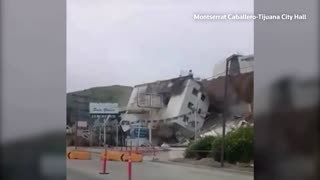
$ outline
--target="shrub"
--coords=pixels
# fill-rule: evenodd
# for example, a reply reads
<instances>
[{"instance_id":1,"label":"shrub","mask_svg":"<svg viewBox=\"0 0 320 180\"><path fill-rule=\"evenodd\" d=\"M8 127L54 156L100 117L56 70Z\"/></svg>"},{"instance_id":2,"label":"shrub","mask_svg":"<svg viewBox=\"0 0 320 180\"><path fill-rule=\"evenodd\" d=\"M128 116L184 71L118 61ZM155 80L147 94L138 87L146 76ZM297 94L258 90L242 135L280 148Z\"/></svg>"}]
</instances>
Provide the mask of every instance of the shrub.
<instances>
[{"instance_id":1,"label":"shrub","mask_svg":"<svg viewBox=\"0 0 320 180\"><path fill-rule=\"evenodd\" d=\"M195 158L196 156L195 148L194 143L190 143L186 149L184 153L184 157L187 158Z\"/></svg>"},{"instance_id":2,"label":"shrub","mask_svg":"<svg viewBox=\"0 0 320 180\"><path fill-rule=\"evenodd\" d=\"M240 127L242 128L232 130L232 131L228 133L225 137L225 150L224 159L231 163L240 162L248 162L253 159L253 128L251 127ZM211 155L215 160L220 162L221 157L221 153L222 137L216 137L215 140L212 145L212 151Z\"/></svg>"},{"instance_id":3,"label":"shrub","mask_svg":"<svg viewBox=\"0 0 320 180\"><path fill-rule=\"evenodd\" d=\"M221 150L222 142L222 138L223 137L219 136L215 138L215 140L212 145L212 153L209 155L212 157L217 161L220 162L221 156ZM224 156L225 158L225 153Z\"/></svg>"},{"instance_id":4,"label":"shrub","mask_svg":"<svg viewBox=\"0 0 320 180\"><path fill-rule=\"evenodd\" d=\"M253 127L241 127L241 128L234 130L230 132L226 135L226 151L225 149L226 154L226 158L230 163L241 162L248 162L253 159L253 134L254 136Z\"/></svg>"},{"instance_id":5,"label":"shrub","mask_svg":"<svg viewBox=\"0 0 320 180\"><path fill-rule=\"evenodd\" d=\"M197 141L190 144L187 148L185 152L185 157L188 158L195 158L199 159L207 157L210 152L212 149L212 143L213 143L215 139L216 138L212 136L208 136L203 138L197 140Z\"/></svg>"}]
</instances>

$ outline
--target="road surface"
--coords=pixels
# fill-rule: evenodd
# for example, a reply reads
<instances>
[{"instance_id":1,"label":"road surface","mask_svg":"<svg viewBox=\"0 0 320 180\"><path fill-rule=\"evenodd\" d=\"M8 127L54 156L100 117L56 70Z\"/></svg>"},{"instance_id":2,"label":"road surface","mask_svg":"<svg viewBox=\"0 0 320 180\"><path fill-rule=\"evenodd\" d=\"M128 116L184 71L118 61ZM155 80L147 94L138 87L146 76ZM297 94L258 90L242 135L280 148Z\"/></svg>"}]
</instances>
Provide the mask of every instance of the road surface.
<instances>
[{"instance_id":1,"label":"road surface","mask_svg":"<svg viewBox=\"0 0 320 180\"><path fill-rule=\"evenodd\" d=\"M187 167L178 165L158 163L146 161L142 163L133 163L133 175L132 180L161 180L165 179L170 180L232 180L253 180L253 175L247 175L234 172L228 172L220 170L204 169L193 167ZM108 162L107 167L107 171L111 173L108 175L100 175L101 163L97 157L96 157L91 160L67 160L67 180L72 180L127 180L126 167L126 163L122 162Z\"/></svg>"}]
</instances>

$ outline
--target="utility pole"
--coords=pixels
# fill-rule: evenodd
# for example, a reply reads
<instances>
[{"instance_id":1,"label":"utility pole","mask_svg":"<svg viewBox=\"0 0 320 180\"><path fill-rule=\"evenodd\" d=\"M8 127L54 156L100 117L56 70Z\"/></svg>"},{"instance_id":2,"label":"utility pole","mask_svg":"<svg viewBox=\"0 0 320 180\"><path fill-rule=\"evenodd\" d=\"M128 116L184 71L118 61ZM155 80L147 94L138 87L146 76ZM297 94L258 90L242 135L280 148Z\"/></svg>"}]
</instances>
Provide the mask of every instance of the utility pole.
<instances>
[{"instance_id":1,"label":"utility pole","mask_svg":"<svg viewBox=\"0 0 320 180\"><path fill-rule=\"evenodd\" d=\"M75 135L75 148L77 151L78 143L78 123L80 115L79 116L80 111L79 107L79 103L77 100L76 104L77 103L76 107L77 111L76 119L75 124L75 132L76 130Z\"/></svg>"},{"instance_id":2,"label":"utility pole","mask_svg":"<svg viewBox=\"0 0 320 180\"><path fill-rule=\"evenodd\" d=\"M199 101L198 95L197 94L196 106L194 110L194 119L195 117L194 121L195 125L194 123L194 139L196 142L197 136L197 113Z\"/></svg>"},{"instance_id":3,"label":"utility pole","mask_svg":"<svg viewBox=\"0 0 320 180\"><path fill-rule=\"evenodd\" d=\"M77 151L78 141L78 120L79 116L77 111L77 117L75 123L75 148Z\"/></svg>"},{"instance_id":4,"label":"utility pole","mask_svg":"<svg viewBox=\"0 0 320 180\"><path fill-rule=\"evenodd\" d=\"M116 147L118 147L118 139L119 135L118 137L118 133L119 129L118 131L119 125L118 124L118 120L116 120Z\"/></svg>"},{"instance_id":5,"label":"utility pole","mask_svg":"<svg viewBox=\"0 0 320 180\"><path fill-rule=\"evenodd\" d=\"M222 126L223 124L222 131L222 138L221 155L221 160L220 158L221 163L221 167L224 167L224 158L225 140L225 131L226 127L227 105L228 107L227 99L228 85L229 67L229 63L232 57L234 56L232 56L226 59L226 61L225 81L224 92L224 102L223 117L223 121Z\"/></svg>"},{"instance_id":6,"label":"utility pole","mask_svg":"<svg viewBox=\"0 0 320 180\"><path fill-rule=\"evenodd\" d=\"M149 124L148 125L149 130L148 128L149 131L149 143L152 144L152 127L151 123Z\"/></svg>"}]
</instances>

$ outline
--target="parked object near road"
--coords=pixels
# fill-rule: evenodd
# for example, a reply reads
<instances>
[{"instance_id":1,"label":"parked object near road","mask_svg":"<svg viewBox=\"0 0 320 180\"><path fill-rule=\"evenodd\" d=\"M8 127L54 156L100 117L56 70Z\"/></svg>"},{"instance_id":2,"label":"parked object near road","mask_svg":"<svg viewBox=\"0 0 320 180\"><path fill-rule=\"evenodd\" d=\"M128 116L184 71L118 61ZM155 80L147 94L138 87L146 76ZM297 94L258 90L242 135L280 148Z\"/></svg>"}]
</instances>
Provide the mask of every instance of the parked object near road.
<instances>
[{"instance_id":1,"label":"parked object near road","mask_svg":"<svg viewBox=\"0 0 320 180\"><path fill-rule=\"evenodd\" d=\"M66 156L67 154L67 159L71 159L84 160L90 160L91 158L91 153L86 151L76 150L68 150Z\"/></svg>"},{"instance_id":2,"label":"parked object near road","mask_svg":"<svg viewBox=\"0 0 320 180\"><path fill-rule=\"evenodd\" d=\"M161 149L166 151L170 150L170 148L169 144L165 143L164 142L161 146Z\"/></svg>"}]
</instances>

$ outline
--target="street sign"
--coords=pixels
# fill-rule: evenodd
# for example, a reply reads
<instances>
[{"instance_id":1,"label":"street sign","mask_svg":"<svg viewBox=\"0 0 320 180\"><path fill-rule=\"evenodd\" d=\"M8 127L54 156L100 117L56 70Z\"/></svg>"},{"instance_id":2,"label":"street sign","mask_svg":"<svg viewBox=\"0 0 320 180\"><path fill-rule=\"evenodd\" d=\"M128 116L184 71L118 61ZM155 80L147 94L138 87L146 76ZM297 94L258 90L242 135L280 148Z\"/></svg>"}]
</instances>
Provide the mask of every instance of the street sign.
<instances>
[{"instance_id":1,"label":"street sign","mask_svg":"<svg viewBox=\"0 0 320 180\"><path fill-rule=\"evenodd\" d=\"M87 127L87 121L78 121L78 127L85 128Z\"/></svg>"},{"instance_id":2,"label":"street sign","mask_svg":"<svg viewBox=\"0 0 320 180\"><path fill-rule=\"evenodd\" d=\"M90 103L89 106L89 110L91 115L103 115L114 114L118 114L119 112L119 107L118 103Z\"/></svg>"},{"instance_id":3,"label":"street sign","mask_svg":"<svg viewBox=\"0 0 320 180\"><path fill-rule=\"evenodd\" d=\"M132 137L135 138L148 138L149 134L147 133L149 133L149 129L147 128L134 128L132 132L131 133Z\"/></svg>"},{"instance_id":4,"label":"street sign","mask_svg":"<svg viewBox=\"0 0 320 180\"><path fill-rule=\"evenodd\" d=\"M126 132L130 129L130 121L125 120L121 120L123 121L120 121L120 125L123 131Z\"/></svg>"}]
</instances>

